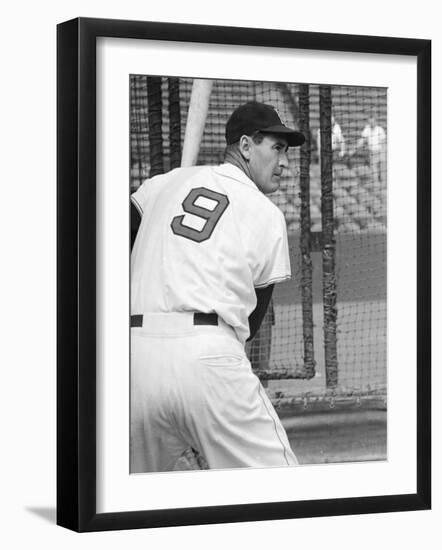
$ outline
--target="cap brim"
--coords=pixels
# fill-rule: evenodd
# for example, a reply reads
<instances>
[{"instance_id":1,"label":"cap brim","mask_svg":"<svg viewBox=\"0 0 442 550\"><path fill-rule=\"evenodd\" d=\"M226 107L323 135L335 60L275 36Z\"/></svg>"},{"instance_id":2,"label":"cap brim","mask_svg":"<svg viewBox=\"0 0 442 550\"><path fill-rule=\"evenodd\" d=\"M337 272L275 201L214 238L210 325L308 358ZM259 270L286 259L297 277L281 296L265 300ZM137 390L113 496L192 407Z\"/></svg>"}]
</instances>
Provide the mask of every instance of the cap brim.
<instances>
[{"instance_id":1,"label":"cap brim","mask_svg":"<svg viewBox=\"0 0 442 550\"><path fill-rule=\"evenodd\" d=\"M282 125L276 125L259 130L264 133L283 134L288 143L289 146L301 146L305 141L305 136L301 133L285 126L281 124Z\"/></svg>"}]
</instances>

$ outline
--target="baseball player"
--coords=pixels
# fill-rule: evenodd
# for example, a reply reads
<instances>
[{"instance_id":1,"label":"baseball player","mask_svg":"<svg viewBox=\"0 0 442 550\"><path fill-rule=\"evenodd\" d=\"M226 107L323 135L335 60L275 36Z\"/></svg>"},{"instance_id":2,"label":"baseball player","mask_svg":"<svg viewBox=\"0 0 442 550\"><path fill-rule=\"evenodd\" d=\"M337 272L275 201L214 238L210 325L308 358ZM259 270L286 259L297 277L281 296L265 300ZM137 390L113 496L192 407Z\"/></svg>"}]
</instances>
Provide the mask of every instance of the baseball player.
<instances>
[{"instance_id":1,"label":"baseball player","mask_svg":"<svg viewBox=\"0 0 442 550\"><path fill-rule=\"evenodd\" d=\"M209 468L269 467L297 465L297 460L291 449L284 429L258 378L254 375L244 350L245 342L255 334L265 313L274 285L289 278L291 274L285 221L282 212L265 196L278 189L282 172L288 165L287 148L304 143L304 136L283 124L272 106L256 102L250 102L237 108L228 119L225 132L227 145L225 163L218 166L179 168L147 180L132 196L132 223L139 226L131 257L131 473L169 471L183 452L191 447L206 459Z\"/></svg>"},{"instance_id":2,"label":"baseball player","mask_svg":"<svg viewBox=\"0 0 442 550\"><path fill-rule=\"evenodd\" d=\"M382 183L383 177L385 170L386 138L385 130L377 123L377 113L373 110L368 117L368 121L361 133L361 136L358 140L355 148L352 152L353 155L360 148L365 146L368 152L369 162L371 169L374 184Z\"/></svg>"}]
</instances>

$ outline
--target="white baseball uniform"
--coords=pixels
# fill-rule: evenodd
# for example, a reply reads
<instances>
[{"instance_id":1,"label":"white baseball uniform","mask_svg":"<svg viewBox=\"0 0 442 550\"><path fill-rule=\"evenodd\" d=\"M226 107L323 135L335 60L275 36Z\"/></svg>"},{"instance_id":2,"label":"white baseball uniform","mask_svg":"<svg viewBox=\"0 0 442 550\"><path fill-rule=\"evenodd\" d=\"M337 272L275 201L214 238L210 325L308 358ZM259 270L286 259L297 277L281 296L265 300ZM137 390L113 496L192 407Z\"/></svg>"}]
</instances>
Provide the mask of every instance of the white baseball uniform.
<instances>
[{"instance_id":1,"label":"white baseball uniform","mask_svg":"<svg viewBox=\"0 0 442 550\"><path fill-rule=\"evenodd\" d=\"M139 324L131 329L131 472L167 471L172 469L178 457L190 446L199 451L206 459L210 468L227 468L296 465L297 461L291 449L284 429L257 377L253 373L244 350L244 344L249 334L248 318L256 305L256 289L290 278L290 267L285 219L282 213L241 170L229 163L214 167L180 168L146 181L131 197L142 217L131 259L131 314L139 319Z\"/></svg>"},{"instance_id":2,"label":"white baseball uniform","mask_svg":"<svg viewBox=\"0 0 442 550\"><path fill-rule=\"evenodd\" d=\"M367 141L367 145L370 152L381 152L385 144L386 136L384 129L380 126L376 126L372 128L370 125L366 125L362 131L361 136Z\"/></svg>"},{"instance_id":3,"label":"white baseball uniform","mask_svg":"<svg viewBox=\"0 0 442 550\"><path fill-rule=\"evenodd\" d=\"M386 141L386 134L383 128L377 125L373 127L366 125L361 134L362 138L366 141L369 152L369 158L374 182L381 181L383 173L385 169L384 165L384 161Z\"/></svg>"}]
</instances>

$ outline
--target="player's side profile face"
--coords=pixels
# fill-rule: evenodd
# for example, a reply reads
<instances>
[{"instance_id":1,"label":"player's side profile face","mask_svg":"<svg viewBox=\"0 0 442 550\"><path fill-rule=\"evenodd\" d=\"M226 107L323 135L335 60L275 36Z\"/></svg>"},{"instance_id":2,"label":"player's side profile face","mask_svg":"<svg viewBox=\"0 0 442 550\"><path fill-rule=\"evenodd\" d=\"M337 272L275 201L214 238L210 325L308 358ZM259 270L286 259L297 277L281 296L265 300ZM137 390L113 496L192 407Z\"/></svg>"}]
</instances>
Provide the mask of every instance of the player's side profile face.
<instances>
[{"instance_id":1,"label":"player's side profile face","mask_svg":"<svg viewBox=\"0 0 442 550\"><path fill-rule=\"evenodd\" d=\"M284 169L288 167L288 159L287 154L288 144L286 139L280 135L267 134L259 144L254 143L250 138L249 166L251 179L264 194L269 194L278 190Z\"/></svg>"}]
</instances>

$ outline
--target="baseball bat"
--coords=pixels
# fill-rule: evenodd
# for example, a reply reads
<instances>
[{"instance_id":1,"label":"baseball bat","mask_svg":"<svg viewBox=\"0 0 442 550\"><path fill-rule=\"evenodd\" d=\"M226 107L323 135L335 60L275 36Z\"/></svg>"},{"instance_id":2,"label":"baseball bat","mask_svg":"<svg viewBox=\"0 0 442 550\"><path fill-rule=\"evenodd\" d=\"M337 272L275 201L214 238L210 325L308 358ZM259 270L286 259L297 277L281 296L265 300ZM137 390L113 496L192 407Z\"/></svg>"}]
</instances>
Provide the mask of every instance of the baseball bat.
<instances>
[{"instance_id":1,"label":"baseball bat","mask_svg":"<svg viewBox=\"0 0 442 550\"><path fill-rule=\"evenodd\" d=\"M188 112L181 163L181 166L192 166L196 164L201 141L203 134L208 111L210 97L213 81L204 79L194 79Z\"/></svg>"}]
</instances>

